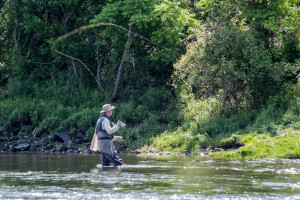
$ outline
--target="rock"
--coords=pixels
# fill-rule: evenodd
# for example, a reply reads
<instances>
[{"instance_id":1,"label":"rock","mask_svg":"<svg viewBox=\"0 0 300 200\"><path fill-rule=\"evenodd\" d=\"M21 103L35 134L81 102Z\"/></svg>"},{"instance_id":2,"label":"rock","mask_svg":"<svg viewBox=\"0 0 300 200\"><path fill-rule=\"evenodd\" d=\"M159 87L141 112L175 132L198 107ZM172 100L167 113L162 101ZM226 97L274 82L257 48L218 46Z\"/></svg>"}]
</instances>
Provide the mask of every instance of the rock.
<instances>
[{"instance_id":1,"label":"rock","mask_svg":"<svg viewBox=\"0 0 300 200\"><path fill-rule=\"evenodd\" d=\"M46 149L50 150L48 149L53 149L54 147L54 145L52 144L47 144L46 147Z\"/></svg>"},{"instance_id":2,"label":"rock","mask_svg":"<svg viewBox=\"0 0 300 200\"><path fill-rule=\"evenodd\" d=\"M60 142L67 143L72 140L70 138L70 136L69 138L68 132L63 132L59 133L56 133L54 137L54 141L58 141Z\"/></svg>"},{"instance_id":3,"label":"rock","mask_svg":"<svg viewBox=\"0 0 300 200\"><path fill-rule=\"evenodd\" d=\"M0 142L7 142L9 139L6 137L0 137Z\"/></svg>"},{"instance_id":4,"label":"rock","mask_svg":"<svg viewBox=\"0 0 300 200\"><path fill-rule=\"evenodd\" d=\"M141 149L139 148L140 149L136 149L135 152L137 154L141 154Z\"/></svg>"},{"instance_id":5,"label":"rock","mask_svg":"<svg viewBox=\"0 0 300 200\"><path fill-rule=\"evenodd\" d=\"M66 152L70 153L74 153L75 152L71 149L70 149Z\"/></svg>"},{"instance_id":6,"label":"rock","mask_svg":"<svg viewBox=\"0 0 300 200\"><path fill-rule=\"evenodd\" d=\"M25 151L29 150L29 149L31 145L26 143L24 144L20 144L16 146L13 147L13 150L16 151Z\"/></svg>"},{"instance_id":7,"label":"rock","mask_svg":"<svg viewBox=\"0 0 300 200\"><path fill-rule=\"evenodd\" d=\"M84 141L84 143L90 143L92 139L93 138L85 138Z\"/></svg>"},{"instance_id":8,"label":"rock","mask_svg":"<svg viewBox=\"0 0 300 200\"><path fill-rule=\"evenodd\" d=\"M66 145L62 145L64 146L60 147L59 151L62 152L69 150L68 149Z\"/></svg>"},{"instance_id":9,"label":"rock","mask_svg":"<svg viewBox=\"0 0 300 200\"><path fill-rule=\"evenodd\" d=\"M86 154L91 154L93 152L88 148L86 149L85 149L83 153Z\"/></svg>"},{"instance_id":10,"label":"rock","mask_svg":"<svg viewBox=\"0 0 300 200\"><path fill-rule=\"evenodd\" d=\"M84 142L85 141L81 138L76 138L74 141L75 144L80 144Z\"/></svg>"},{"instance_id":11,"label":"rock","mask_svg":"<svg viewBox=\"0 0 300 200\"><path fill-rule=\"evenodd\" d=\"M36 146L31 146L30 151L33 152L38 152L39 148Z\"/></svg>"},{"instance_id":12,"label":"rock","mask_svg":"<svg viewBox=\"0 0 300 200\"><path fill-rule=\"evenodd\" d=\"M78 132L76 136L76 138L78 138L83 139L85 136L82 132Z\"/></svg>"},{"instance_id":13,"label":"rock","mask_svg":"<svg viewBox=\"0 0 300 200\"><path fill-rule=\"evenodd\" d=\"M47 140L44 138L43 137L40 141L40 146L44 147L45 146L48 144L49 144Z\"/></svg>"},{"instance_id":14,"label":"rock","mask_svg":"<svg viewBox=\"0 0 300 200\"><path fill-rule=\"evenodd\" d=\"M4 151L4 146L2 142L0 142L0 151Z\"/></svg>"},{"instance_id":15,"label":"rock","mask_svg":"<svg viewBox=\"0 0 300 200\"><path fill-rule=\"evenodd\" d=\"M220 148L215 148L215 150L214 148L212 152L224 151L224 149Z\"/></svg>"},{"instance_id":16,"label":"rock","mask_svg":"<svg viewBox=\"0 0 300 200\"><path fill-rule=\"evenodd\" d=\"M14 141L18 140L18 137L17 136L13 136L9 138L9 141Z\"/></svg>"},{"instance_id":17,"label":"rock","mask_svg":"<svg viewBox=\"0 0 300 200\"><path fill-rule=\"evenodd\" d=\"M24 144L28 142L26 139L23 139L19 140L19 142L20 144Z\"/></svg>"}]
</instances>

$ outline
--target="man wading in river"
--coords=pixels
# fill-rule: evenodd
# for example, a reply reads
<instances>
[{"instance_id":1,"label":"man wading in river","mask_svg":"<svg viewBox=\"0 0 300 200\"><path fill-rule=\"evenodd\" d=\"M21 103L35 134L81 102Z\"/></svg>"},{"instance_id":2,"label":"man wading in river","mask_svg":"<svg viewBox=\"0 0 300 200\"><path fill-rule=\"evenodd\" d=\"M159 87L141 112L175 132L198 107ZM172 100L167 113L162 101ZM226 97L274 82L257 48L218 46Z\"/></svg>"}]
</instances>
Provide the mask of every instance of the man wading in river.
<instances>
[{"instance_id":1,"label":"man wading in river","mask_svg":"<svg viewBox=\"0 0 300 200\"><path fill-rule=\"evenodd\" d=\"M102 161L102 166L109 166L111 162L116 166L120 166L123 164L117 153L115 149L115 147L112 141L119 141L123 139L123 137L121 136L114 136L114 133L118 131L121 127L125 127L126 125L120 121L119 120L115 126L109 119L112 115L112 110L113 112L114 107L109 104L105 104L102 108L101 114L97 122L95 131L99 139L99 144L94 144L97 143L97 136L95 140L95 134L91 145L91 149L95 151L95 146L99 145L100 148ZM96 147L97 151L99 148L97 147Z\"/></svg>"}]
</instances>

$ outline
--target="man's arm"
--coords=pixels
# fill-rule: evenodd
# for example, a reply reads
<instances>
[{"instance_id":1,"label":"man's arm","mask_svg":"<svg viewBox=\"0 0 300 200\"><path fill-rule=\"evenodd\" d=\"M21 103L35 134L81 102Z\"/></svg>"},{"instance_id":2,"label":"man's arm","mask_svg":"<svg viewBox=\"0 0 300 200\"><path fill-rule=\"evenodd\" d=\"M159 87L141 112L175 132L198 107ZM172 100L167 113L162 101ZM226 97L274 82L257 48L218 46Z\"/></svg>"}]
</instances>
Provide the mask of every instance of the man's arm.
<instances>
[{"instance_id":1,"label":"man's arm","mask_svg":"<svg viewBox=\"0 0 300 200\"><path fill-rule=\"evenodd\" d=\"M102 126L105 131L106 129L106 132L110 135L111 135L116 132L120 129L120 126L117 124L112 127L111 128L110 123L108 119L104 119L102 123Z\"/></svg>"}]
</instances>

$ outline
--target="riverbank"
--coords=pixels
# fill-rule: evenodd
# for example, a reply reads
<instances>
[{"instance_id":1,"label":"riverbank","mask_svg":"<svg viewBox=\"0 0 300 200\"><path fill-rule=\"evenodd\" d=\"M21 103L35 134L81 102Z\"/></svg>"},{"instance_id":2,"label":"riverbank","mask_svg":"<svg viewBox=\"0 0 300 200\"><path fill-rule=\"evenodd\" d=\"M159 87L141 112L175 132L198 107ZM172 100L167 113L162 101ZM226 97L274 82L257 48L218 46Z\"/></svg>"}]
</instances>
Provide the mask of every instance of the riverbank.
<instances>
[{"instance_id":1,"label":"riverbank","mask_svg":"<svg viewBox=\"0 0 300 200\"><path fill-rule=\"evenodd\" d=\"M0 153L22 153L45 154L84 154L99 154L99 152L94 152L89 149L91 141L91 137L86 137L83 133L79 132L75 137L71 139L67 131L61 133L57 133L53 135L44 135L38 138L33 138L27 137L23 138L19 138L16 136L9 137L4 135L5 136L0 137ZM146 146L135 149L128 150L126 145L117 142L115 143L118 153L126 153L146 155L164 156L167 155L192 155L207 156L215 152L224 152L230 150L228 149L216 148L212 147L209 149L201 149L197 152L189 152L185 151L183 152L169 151L162 149L157 149L153 147Z\"/></svg>"},{"instance_id":2,"label":"riverbank","mask_svg":"<svg viewBox=\"0 0 300 200\"><path fill-rule=\"evenodd\" d=\"M221 139L217 137L211 138L206 138L202 135L202 142L207 142L216 146L210 146L205 149L201 148L199 150L197 143L199 143L199 139L197 140L200 136L189 136L185 133L179 133L166 135L166 134L157 138L152 145L143 147L141 152L142 154L167 155L180 155L188 154L213 157L218 158L255 158L296 159L300 159L300 123L298 122L291 128L277 130L279 134L272 134L269 132L261 133L254 131L249 132L238 135L233 134L231 137L226 137ZM191 152L186 151L191 142L195 144L190 148L194 148ZM179 143L180 138L189 138ZM204 141L209 140L211 141Z\"/></svg>"},{"instance_id":3,"label":"riverbank","mask_svg":"<svg viewBox=\"0 0 300 200\"><path fill-rule=\"evenodd\" d=\"M9 137L7 136L2 136L0 139L0 152L5 153L10 153L23 152L43 154L56 153L61 153L90 154L94 153L89 149L91 141L91 138L85 136L83 133L79 132L76 136L71 139L67 131L61 133L57 133L53 135L44 135L38 138L25 137L20 139L16 136ZM123 152L124 146L120 146L118 150Z\"/></svg>"},{"instance_id":4,"label":"riverbank","mask_svg":"<svg viewBox=\"0 0 300 200\"><path fill-rule=\"evenodd\" d=\"M300 123L296 123L294 128L280 130L280 134L271 136L270 133L261 133L253 132L242 135L232 135L231 137L220 140L215 139L217 147L210 146L206 149L202 148L187 152L184 148L187 144L182 144L184 147L180 146L176 148L172 147L168 148L160 146L149 145L134 150L128 151L126 146L118 144L116 146L118 153L129 153L155 156L178 155L190 155L205 156L219 158L275 158L280 159L284 158L293 159L300 159L300 144L299 140L300 136ZM12 137L0 137L0 153L23 153L46 154L99 154L99 152L94 152L89 149L91 138L85 138L84 134L79 133L71 140L69 136L66 132L58 133L53 136L46 136L39 138L18 139L16 136ZM155 139L158 140L164 137L164 141L168 141L164 135ZM181 134L170 135L167 137L177 137ZM294 130L295 126L298 130ZM179 149L184 149L183 151Z\"/></svg>"},{"instance_id":5,"label":"riverbank","mask_svg":"<svg viewBox=\"0 0 300 200\"><path fill-rule=\"evenodd\" d=\"M180 154L185 153L189 153L197 155L208 155L212 157L241 158L286 158L295 159L300 158L300 83L295 88L288 93L281 96L273 97L265 106L260 109L238 112L229 116L223 115L219 115L214 104L214 100L196 100L191 98L186 101L183 119L183 123L174 130L167 130L153 139L152 144L142 147L142 153L151 153L168 152Z\"/></svg>"},{"instance_id":6,"label":"riverbank","mask_svg":"<svg viewBox=\"0 0 300 200\"><path fill-rule=\"evenodd\" d=\"M211 98L200 100L195 98L191 95L181 94L180 102L173 101L172 105L162 110L146 111L142 105L132 103L125 103L115 104L116 110L114 118L119 119L127 124L126 128L120 130L117 134L123 136L124 140L115 144L118 152L144 154L173 155L195 155L221 157L248 158L300 158L300 140L300 82L288 93L270 98L269 102L261 108L236 112L229 115L222 114L220 104L217 99ZM89 149L94 130L94 126L99 115L99 110L96 106L92 107L87 104L69 107L58 101L33 98L27 96L9 99L0 102L0 116L2 124L0 124L0 152L62 153L92 153Z\"/></svg>"}]
</instances>

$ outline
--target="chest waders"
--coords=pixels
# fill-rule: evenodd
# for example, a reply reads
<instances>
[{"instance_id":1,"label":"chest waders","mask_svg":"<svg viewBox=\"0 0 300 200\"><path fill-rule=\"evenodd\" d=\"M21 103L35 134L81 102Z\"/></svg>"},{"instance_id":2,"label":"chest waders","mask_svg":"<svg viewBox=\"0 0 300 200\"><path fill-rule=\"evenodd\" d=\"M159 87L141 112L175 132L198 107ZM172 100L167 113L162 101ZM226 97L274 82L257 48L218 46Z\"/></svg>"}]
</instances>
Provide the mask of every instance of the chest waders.
<instances>
[{"instance_id":1,"label":"chest waders","mask_svg":"<svg viewBox=\"0 0 300 200\"><path fill-rule=\"evenodd\" d=\"M97 129L96 127L97 134L99 138L99 143L101 150L102 166L109 166L111 162L115 165L113 166L120 166L123 164L120 159L115 149L115 147L112 141L110 140L112 140L114 136L113 134L111 135L107 133L107 131L102 128L102 124L105 119L108 119L112 128L113 124L110 120L109 120L107 115L103 114L105 115L101 115L97 122Z\"/></svg>"}]
</instances>

